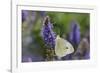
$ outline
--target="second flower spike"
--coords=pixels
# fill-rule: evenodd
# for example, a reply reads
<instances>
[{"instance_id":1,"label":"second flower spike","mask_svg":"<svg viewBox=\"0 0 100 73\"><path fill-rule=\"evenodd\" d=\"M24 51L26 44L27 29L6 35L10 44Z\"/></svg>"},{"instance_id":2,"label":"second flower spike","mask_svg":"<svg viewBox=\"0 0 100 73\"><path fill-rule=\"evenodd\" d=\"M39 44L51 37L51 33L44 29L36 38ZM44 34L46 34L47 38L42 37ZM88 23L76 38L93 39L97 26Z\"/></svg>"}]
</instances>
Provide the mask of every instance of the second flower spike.
<instances>
[{"instance_id":1,"label":"second flower spike","mask_svg":"<svg viewBox=\"0 0 100 73\"><path fill-rule=\"evenodd\" d=\"M77 47L80 41L80 28L79 24L75 21L72 21L71 23L71 27L70 38L69 39L72 44L74 47L75 49Z\"/></svg>"}]
</instances>

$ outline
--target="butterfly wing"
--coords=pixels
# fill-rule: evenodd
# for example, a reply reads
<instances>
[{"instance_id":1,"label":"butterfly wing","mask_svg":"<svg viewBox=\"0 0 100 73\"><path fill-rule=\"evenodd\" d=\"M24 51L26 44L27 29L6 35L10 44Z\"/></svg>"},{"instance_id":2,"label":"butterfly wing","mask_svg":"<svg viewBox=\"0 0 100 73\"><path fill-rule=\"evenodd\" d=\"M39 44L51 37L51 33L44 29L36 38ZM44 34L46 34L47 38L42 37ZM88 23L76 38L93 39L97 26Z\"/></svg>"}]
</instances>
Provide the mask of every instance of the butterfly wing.
<instances>
[{"instance_id":1,"label":"butterfly wing","mask_svg":"<svg viewBox=\"0 0 100 73\"><path fill-rule=\"evenodd\" d=\"M66 55L71 53L74 52L73 46L67 41L63 39L58 36L57 36L56 40L55 49L55 53L58 57L62 57L66 56Z\"/></svg>"},{"instance_id":2,"label":"butterfly wing","mask_svg":"<svg viewBox=\"0 0 100 73\"><path fill-rule=\"evenodd\" d=\"M66 47L68 47L67 50L66 55L69 54L73 53L74 51L74 49L72 45L66 40Z\"/></svg>"}]
</instances>

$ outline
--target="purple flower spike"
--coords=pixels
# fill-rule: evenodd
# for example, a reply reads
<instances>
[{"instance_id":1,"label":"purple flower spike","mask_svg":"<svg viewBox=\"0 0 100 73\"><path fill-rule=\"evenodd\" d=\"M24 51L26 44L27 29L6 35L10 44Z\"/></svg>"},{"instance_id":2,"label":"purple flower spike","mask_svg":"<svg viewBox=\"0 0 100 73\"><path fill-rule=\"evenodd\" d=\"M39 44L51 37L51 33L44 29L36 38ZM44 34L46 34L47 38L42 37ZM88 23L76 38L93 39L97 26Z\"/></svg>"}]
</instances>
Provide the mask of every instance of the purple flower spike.
<instances>
[{"instance_id":1,"label":"purple flower spike","mask_svg":"<svg viewBox=\"0 0 100 73\"><path fill-rule=\"evenodd\" d=\"M34 55L23 55L22 58L22 62L35 62L44 61L44 58L42 56Z\"/></svg>"},{"instance_id":2,"label":"purple flower spike","mask_svg":"<svg viewBox=\"0 0 100 73\"><path fill-rule=\"evenodd\" d=\"M50 22L50 18L47 16L46 16L43 23L42 34L42 36L47 46L49 46L49 48L54 48L55 46L55 34L52 29L53 27L51 23Z\"/></svg>"},{"instance_id":3,"label":"purple flower spike","mask_svg":"<svg viewBox=\"0 0 100 73\"><path fill-rule=\"evenodd\" d=\"M69 38L71 43L75 46L77 46L79 44L80 40L80 28L77 22L73 21L71 24L71 30L70 37Z\"/></svg>"},{"instance_id":4,"label":"purple flower spike","mask_svg":"<svg viewBox=\"0 0 100 73\"><path fill-rule=\"evenodd\" d=\"M84 57L84 59L90 59L90 52L87 51Z\"/></svg>"},{"instance_id":5,"label":"purple flower spike","mask_svg":"<svg viewBox=\"0 0 100 73\"><path fill-rule=\"evenodd\" d=\"M27 23L29 24L34 22L36 14L34 11L24 10L22 10L22 22L25 21L29 22L31 23Z\"/></svg>"},{"instance_id":6,"label":"purple flower spike","mask_svg":"<svg viewBox=\"0 0 100 73\"><path fill-rule=\"evenodd\" d=\"M42 17L46 16L46 12L45 11L41 11L40 14Z\"/></svg>"},{"instance_id":7,"label":"purple flower spike","mask_svg":"<svg viewBox=\"0 0 100 73\"><path fill-rule=\"evenodd\" d=\"M27 18L29 14L29 11L25 10L22 10L22 21L25 21Z\"/></svg>"}]
</instances>

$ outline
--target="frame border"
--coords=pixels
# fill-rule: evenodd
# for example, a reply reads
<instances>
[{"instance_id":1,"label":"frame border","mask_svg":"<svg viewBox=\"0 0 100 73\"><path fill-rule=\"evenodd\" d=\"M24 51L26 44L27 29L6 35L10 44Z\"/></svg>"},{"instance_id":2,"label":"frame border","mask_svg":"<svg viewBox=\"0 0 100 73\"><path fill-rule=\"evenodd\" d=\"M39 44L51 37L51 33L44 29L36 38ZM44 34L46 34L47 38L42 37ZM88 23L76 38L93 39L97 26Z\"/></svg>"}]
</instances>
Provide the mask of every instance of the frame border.
<instances>
[{"instance_id":1,"label":"frame border","mask_svg":"<svg viewBox=\"0 0 100 73\"><path fill-rule=\"evenodd\" d=\"M39 6L39 5L16 5L16 27L17 29L16 29L16 34L17 36L16 36L16 59L17 61L16 61L16 69L18 69L18 50L17 49L18 48L18 16L17 15L18 15L18 6L30 6L32 7L35 6L35 7L49 7L49 8L68 8L68 9L95 10L94 8L82 8L80 7L80 8L75 8L75 7L55 7L55 6L46 6L45 5L43 6L41 5ZM12 31L13 29L12 29L13 27L12 27L12 24L13 22L12 22L13 19L12 18L13 18L12 12L13 13L13 8L12 8L12 4L11 4L11 70L13 72L13 69L12 68L13 68L13 63L12 62L13 62L13 57L12 56L13 55L13 50L12 50L13 48L12 47L13 45L12 45L13 40L12 39L13 36L12 36ZM12 3L12 2L11 2ZM67 5L66 6L67 6ZM62 11L63 12L63 11Z\"/></svg>"}]
</instances>

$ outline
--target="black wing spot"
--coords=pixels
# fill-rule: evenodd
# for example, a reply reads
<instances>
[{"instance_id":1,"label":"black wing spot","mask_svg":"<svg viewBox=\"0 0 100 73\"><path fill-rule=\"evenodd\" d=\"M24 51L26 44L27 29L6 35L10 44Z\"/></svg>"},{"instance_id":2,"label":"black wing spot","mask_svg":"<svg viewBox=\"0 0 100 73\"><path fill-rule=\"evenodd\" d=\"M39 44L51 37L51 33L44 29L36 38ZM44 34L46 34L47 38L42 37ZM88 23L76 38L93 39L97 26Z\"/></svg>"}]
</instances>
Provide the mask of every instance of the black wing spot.
<instances>
[{"instance_id":1,"label":"black wing spot","mask_svg":"<svg viewBox=\"0 0 100 73\"><path fill-rule=\"evenodd\" d=\"M68 49L68 47L65 48Z\"/></svg>"}]
</instances>

